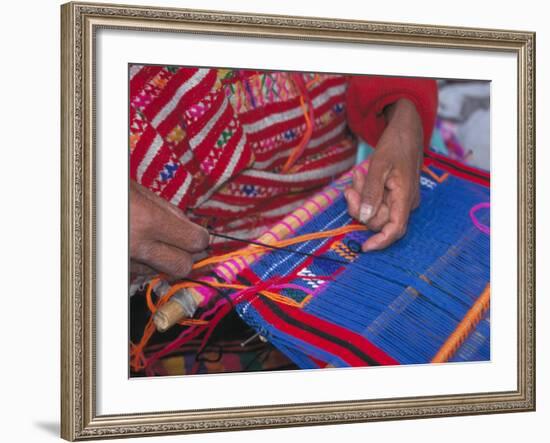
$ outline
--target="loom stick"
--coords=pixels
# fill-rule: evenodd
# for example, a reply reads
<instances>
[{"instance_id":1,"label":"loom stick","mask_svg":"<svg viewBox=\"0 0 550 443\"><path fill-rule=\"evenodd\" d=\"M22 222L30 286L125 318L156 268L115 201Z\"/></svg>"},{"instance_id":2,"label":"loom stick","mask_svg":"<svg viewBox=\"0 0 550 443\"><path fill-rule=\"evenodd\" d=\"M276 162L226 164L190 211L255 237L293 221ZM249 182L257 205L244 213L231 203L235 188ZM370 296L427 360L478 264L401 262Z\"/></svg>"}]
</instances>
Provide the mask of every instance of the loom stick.
<instances>
[{"instance_id":1,"label":"loom stick","mask_svg":"<svg viewBox=\"0 0 550 443\"><path fill-rule=\"evenodd\" d=\"M172 296L168 302L159 308L153 317L153 321L157 330L160 332L165 332L181 320L192 317L201 301L197 293L190 292L190 289L182 289Z\"/></svg>"},{"instance_id":2,"label":"loom stick","mask_svg":"<svg viewBox=\"0 0 550 443\"><path fill-rule=\"evenodd\" d=\"M431 361L431 363L443 363L448 361L453 356L469 335L478 324L489 307L490 303L490 285L488 284L480 296L464 317L455 330L448 338Z\"/></svg>"}]
</instances>

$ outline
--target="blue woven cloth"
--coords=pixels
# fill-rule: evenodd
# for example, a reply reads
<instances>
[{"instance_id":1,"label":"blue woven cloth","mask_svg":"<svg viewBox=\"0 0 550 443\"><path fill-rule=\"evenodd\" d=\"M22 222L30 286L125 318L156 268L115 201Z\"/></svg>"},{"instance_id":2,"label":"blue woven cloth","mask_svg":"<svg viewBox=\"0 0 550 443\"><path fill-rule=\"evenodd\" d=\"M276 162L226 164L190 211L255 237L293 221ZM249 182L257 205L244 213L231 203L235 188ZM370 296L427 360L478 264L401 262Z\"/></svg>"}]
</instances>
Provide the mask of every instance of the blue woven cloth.
<instances>
[{"instance_id":1,"label":"blue woven cloth","mask_svg":"<svg viewBox=\"0 0 550 443\"><path fill-rule=\"evenodd\" d=\"M291 282L305 290L285 289L280 293L300 303L308 292L315 294L302 310L361 335L402 364L428 363L433 357L489 283L490 275L490 236L480 231L472 222L468 211L476 204L490 201L489 188L452 176L439 184L428 175L423 175L421 181L421 204L410 216L407 235L384 251L360 253L360 246L372 233L360 231L347 234L341 241L331 238L309 241L294 246L293 250L320 255L333 260L317 259L285 251L272 251L251 266L251 270L263 280L284 276L293 275ZM336 366L346 366L342 359L283 332L266 320L247 302L236 306L239 315L302 368L318 368L320 361ZM490 359L490 328L488 312L450 361L481 361ZM344 197L340 198L300 229L297 235L328 230L352 223ZM477 212L478 221L489 226L490 216L488 208ZM333 277L333 281L326 281L324 277ZM311 277L306 280L297 273Z\"/></svg>"}]
</instances>

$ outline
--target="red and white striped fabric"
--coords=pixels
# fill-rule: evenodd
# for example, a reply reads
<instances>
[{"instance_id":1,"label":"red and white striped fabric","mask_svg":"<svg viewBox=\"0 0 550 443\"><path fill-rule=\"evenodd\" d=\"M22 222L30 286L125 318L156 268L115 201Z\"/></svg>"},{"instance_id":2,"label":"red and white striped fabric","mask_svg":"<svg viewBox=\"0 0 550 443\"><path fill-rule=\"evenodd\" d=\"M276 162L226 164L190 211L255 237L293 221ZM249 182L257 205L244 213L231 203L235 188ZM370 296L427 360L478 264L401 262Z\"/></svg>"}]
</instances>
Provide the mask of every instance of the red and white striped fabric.
<instances>
[{"instance_id":1,"label":"red and white striped fabric","mask_svg":"<svg viewBox=\"0 0 550 443\"><path fill-rule=\"evenodd\" d=\"M390 79L378 77L331 75L320 74L133 65L130 69L130 172L132 178L185 211L191 220L215 230L242 238L253 238L298 206L311 192L328 183L354 165L356 140L348 125L374 145L384 127L382 108L402 96L413 99L429 132L435 118L436 98L435 82L430 80ZM302 149L294 162L288 158L298 149ZM347 94L349 90L355 91L352 98Z\"/></svg>"}]
</instances>

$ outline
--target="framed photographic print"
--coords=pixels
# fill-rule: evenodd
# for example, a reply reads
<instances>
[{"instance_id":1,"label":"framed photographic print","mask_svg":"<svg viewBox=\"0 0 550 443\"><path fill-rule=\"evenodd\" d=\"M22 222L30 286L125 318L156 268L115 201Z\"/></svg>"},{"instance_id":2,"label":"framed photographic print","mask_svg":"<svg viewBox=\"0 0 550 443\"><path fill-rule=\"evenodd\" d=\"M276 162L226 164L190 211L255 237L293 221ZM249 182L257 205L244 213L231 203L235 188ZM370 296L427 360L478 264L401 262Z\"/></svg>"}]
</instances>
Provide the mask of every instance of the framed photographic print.
<instances>
[{"instance_id":1,"label":"framed photographic print","mask_svg":"<svg viewBox=\"0 0 550 443\"><path fill-rule=\"evenodd\" d=\"M323 424L534 410L535 226L534 32L512 31L83 3L62 5L62 437L69 440Z\"/></svg>"}]
</instances>

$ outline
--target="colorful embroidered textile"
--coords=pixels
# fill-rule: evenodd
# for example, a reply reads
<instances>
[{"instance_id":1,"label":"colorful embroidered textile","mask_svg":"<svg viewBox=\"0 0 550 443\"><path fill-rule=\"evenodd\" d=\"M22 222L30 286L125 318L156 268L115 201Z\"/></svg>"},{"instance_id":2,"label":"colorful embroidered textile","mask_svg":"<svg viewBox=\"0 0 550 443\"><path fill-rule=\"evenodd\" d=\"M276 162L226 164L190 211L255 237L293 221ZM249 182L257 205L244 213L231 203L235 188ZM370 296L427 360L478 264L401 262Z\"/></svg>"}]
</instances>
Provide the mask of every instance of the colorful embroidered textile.
<instances>
[{"instance_id":1,"label":"colorful embroidered textile","mask_svg":"<svg viewBox=\"0 0 550 443\"><path fill-rule=\"evenodd\" d=\"M341 237L309 241L301 245L299 250L339 261L326 260L278 251L272 251L241 273L239 279L253 284L275 278L278 284L293 284L292 288L281 290L281 294L299 302L310 293L311 299L301 308L278 304L259 295L236 308L245 321L252 325L301 367L347 366L428 363L432 360L489 284L490 236L476 225L470 216L470 209L475 205L489 200L488 188L449 175L440 183L424 173L421 179L422 204L411 216L407 236L384 251L360 253L360 245L372 234L365 232L352 232ZM296 235L320 231L352 223L345 201L340 194L328 207L297 230ZM489 360L488 315L463 345L452 352L453 361ZM489 225L489 209L477 212L477 220L485 226Z\"/></svg>"},{"instance_id":2,"label":"colorful embroidered textile","mask_svg":"<svg viewBox=\"0 0 550 443\"><path fill-rule=\"evenodd\" d=\"M195 316L210 323L186 327L176 341L155 354L147 352L144 367L171 353L189 337L204 334L204 343L220 318L233 309L260 335L302 368L408 364L433 362L486 360L490 358L489 333L490 220L488 175L456 164L443 164L429 157L420 180L422 197L420 207L411 214L407 235L384 251L362 253L359 246L372 234L358 228L348 214L342 191L350 184L350 172L315 195L261 236L257 243L281 245L284 238L311 236L337 228L341 234L301 242L283 250L273 250L251 245L215 267L210 274L185 284L202 297L202 304ZM365 172L368 164L358 165Z\"/></svg>"},{"instance_id":3,"label":"colorful embroidered textile","mask_svg":"<svg viewBox=\"0 0 550 443\"><path fill-rule=\"evenodd\" d=\"M348 128L360 132L372 145L376 143L385 125L382 108L404 96L415 103L423 122L425 138L429 140L435 117L437 95L435 81L428 79L410 79L323 74L132 65L130 71L130 177L185 211L189 218L200 225L242 238L255 238L303 202L312 191L328 184L355 164L356 138ZM219 248L227 241L217 238L214 245ZM228 249L240 246L234 243L226 245Z\"/></svg>"}]
</instances>

